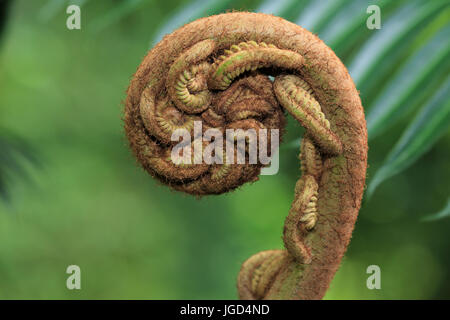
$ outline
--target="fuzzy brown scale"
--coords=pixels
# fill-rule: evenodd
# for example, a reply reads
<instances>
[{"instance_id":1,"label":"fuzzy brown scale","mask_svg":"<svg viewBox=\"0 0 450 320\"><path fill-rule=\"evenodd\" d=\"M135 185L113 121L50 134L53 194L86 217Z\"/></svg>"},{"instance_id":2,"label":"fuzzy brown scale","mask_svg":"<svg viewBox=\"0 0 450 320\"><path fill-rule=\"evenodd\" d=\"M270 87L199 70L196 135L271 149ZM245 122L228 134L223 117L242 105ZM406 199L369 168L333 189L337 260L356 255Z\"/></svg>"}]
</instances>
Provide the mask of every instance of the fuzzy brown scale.
<instances>
[{"instance_id":1,"label":"fuzzy brown scale","mask_svg":"<svg viewBox=\"0 0 450 320\"><path fill-rule=\"evenodd\" d=\"M243 12L236 12L200 19L184 26L166 37L148 53L138 69L129 87L125 111L125 130L131 146L139 162L150 174L173 189L198 196L228 192L245 183L257 180L263 164L173 164L170 158L171 151L177 142L170 139L173 132L181 128L193 133L193 121L202 121L203 132L209 128L218 128L226 141L225 129L279 129L283 132L285 110L306 128L300 153L302 175L296 185L291 209L285 221L283 236L285 249L264 251L253 256L243 263L237 282L240 299L319 299L324 295L348 244L360 204L364 183L367 158L367 135L363 111L357 91L346 69L332 51L316 36L296 25L274 16ZM200 136L189 143L192 151ZM248 159L247 145L243 151ZM276 79L270 82L269 75Z\"/></svg>"}]
</instances>

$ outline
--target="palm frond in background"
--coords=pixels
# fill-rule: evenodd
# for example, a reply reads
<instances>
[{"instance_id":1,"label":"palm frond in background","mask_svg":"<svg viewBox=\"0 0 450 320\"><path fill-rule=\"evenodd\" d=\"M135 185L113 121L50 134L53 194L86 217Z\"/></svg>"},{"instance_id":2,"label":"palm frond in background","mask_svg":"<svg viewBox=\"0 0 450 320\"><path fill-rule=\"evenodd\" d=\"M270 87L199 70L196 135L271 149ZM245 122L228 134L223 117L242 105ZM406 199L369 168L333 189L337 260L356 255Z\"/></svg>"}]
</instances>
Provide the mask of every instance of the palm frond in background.
<instances>
[{"instance_id":1,"label":"palm frond in background","mask_svg":"<svg viewBox=\"0 0 450 320\"><path fill-rule=\"evenodd\" d=\"M228 8L232 7L233 2L237 2L232 0L216 0L208 1L198 0L194 0L187 4L179 10L162 25L159 29L157 33L151 43L151 47L152 46L159 42L165 34L171 33L171 32L184 24L197 19L203 16L211 15L219 13L224 10Z\"/></svg>"},{"instance_id":2,"label":"palm frond in background","mask_svg":"<svg viewBox=\"0 0 450 320\"><path fill-rule=\"evenodd\" d=\"M361 95L362 100L366 110L369 140L377 138L420 106L424 105L421 111L409 125L373 179L369 180L369 194L373 193L382 182L406 169L435 144L439 138L448 131L450 123L449 112L449 89L445 79L450 72L450 24L449 20L450 10L448 1L382 1L378 3L382 13L382 29L373 31L363 27L368 16L365 11L368 4L366 1L350 0L336 1L311 1L304 8L297 19L280 14L313 31L329 44L347 65ZM291 146L297 149L299 141L295 141ZM279 8L272 8L274 14L279 13Z\"/></svg>"},{"instance_id":3,"label":"palm frond in background","mask_svg":"<svg viewBox=\"0 0 450 320\"><path fill-rule=\"evenodd\" d=\"M9 0L0 0L0 38L2 34L7 21L8 12L11 1Z\"/></svg>"},{"instance_id":4,"label":"palm frond in background","mask_svg":"<svg viewBox=\"0 0 450 320\"><path fill-rule=\"evenodd\" d=\"M422 220L425 221L433 221L437 220L450 216L450 196L449 199L448 199L445 207L440 211L434 214L427 216Z\"/></svg>"},{"instance_id":5,"label":"palm frond in background","mask_svg":"<svg viewBox=\"0 0 450 320\"><path fill-rule=\"evenodd\" d=\"M369 195L374 192L375 188L382 182L394 175L406 169L418 159L423 154L431 148L436 141L440 138L442 134L448 131L450 119L450 100L448 96L450 89L450 76L446 80L440 88L418 113L414 120L411 122L397 143L388 155L384 164L377 172L371 181L368 191Z\"/></svg>"}]
</instances>

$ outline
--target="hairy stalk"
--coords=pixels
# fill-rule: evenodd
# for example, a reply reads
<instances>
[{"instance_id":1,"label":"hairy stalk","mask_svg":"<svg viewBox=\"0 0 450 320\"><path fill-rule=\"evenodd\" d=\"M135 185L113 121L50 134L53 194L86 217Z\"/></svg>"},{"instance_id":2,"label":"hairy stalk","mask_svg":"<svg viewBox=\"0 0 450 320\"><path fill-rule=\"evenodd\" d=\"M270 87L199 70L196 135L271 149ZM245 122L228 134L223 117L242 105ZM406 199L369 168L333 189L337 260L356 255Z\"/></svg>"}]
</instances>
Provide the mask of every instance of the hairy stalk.
<instances>
[{"instance_id":1,"label":"hairy stalk","mask_svg":"<svg viewBox=\"0 0 450 320\"><path fill-rule=\"evenodd\" d=\"M217 128L224 141L226 129L256 130L269 127L283 130L285 124L284 111L292 115L306 130L301 146L300 157L302 174L296 185L291 209L285 220L283 238L285 249L264 251L256 254L243 263L237 282L239 297L243 299L319 299L323 297L348 245L360 205L364 186L367 157L367 134L363 110L358 93L344 65L322 41L308 31L283 19L268 15L243 12L234 12L200 19L186 25L167 36L147 54L135 74L128 90L125 112L125 130L135 156L146 171L171 188L198 196L228 192L247 182L256 181L263 164L230 164L226 162L207 165L203 163L195 164L197 155L192 155L193 164L176 164L169 158L177 141L171 141L172 134L179 128L194 134L194 121L203 121L202 133L209 128ZM204 143L198 136L187 144L189 151ZM247 145L244 151L235 146L234 158L239 150L248 159L249 151ZM219 156L223 160L229 160L225 152ZM237 135L232 140L249 137ZM270 150L270 138L266 138ZM273 83L268 76L274 77Z\"/></svg>"}]
</instances>

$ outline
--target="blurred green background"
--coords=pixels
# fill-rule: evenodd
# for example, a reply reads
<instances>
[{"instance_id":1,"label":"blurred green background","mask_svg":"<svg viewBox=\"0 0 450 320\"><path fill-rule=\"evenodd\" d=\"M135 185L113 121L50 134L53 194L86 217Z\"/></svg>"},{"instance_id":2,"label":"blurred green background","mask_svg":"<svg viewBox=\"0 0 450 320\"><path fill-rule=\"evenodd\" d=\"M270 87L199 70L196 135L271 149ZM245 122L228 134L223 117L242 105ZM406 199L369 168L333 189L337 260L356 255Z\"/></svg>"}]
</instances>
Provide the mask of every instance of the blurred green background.
<instances>
[{"instance_id":1,"label":"blurred green background","mask_svg":"<svg viewBox=\"0 0 450 320\"><path fill-rule=\"evenodd\" d=\"M450 299L450 203L450 149L449 62L450 16L449 1L367 1L363 0L309 1L294 0L272 1L245 0L85 1L23 1L12 1L4 18L0 48L0 299L236 299L235 282L241 263L257 251L282 247L282 227L293 197L294 185L300 174L297 152L302 129L290 119L285 143L280 152L280 172L226 195L206 197L200 200L172 191L156 182L139 167L128 149L122 126L123 102L129 81L147 51L165 34L196 18L233 9L267 12L282 16L318 34L346 64L360 91L368 122L370 141L368 187L352 240L342 264L325 299ZM81 267L81 290L67 290L65 269L73 263ZM382 29L370 31L366 26L367 6L377 4L381 9ZM68 30L66 8L70 4L81 5L81 30ZM381 290L368 290L366 268L374 264L381 267ZM7 1L0 1L4 14Z\"/></svg>"}]
</instances>

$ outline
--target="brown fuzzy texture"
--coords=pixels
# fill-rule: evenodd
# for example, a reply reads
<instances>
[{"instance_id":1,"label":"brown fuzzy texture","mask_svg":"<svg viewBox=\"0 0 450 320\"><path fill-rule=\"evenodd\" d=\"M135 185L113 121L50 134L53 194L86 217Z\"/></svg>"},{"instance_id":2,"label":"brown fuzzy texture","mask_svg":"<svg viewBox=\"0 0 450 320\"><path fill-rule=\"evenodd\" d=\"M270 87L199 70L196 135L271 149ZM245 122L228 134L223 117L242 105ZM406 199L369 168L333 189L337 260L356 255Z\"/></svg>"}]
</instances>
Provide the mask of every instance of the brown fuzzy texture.
<instances>
[{"instance_id":1,"label":"brown fuzzy texture","mask_svg":"<svg viewBox=\"0 0 450 320\"><path fill-rule=\"evenodd\" d=\"M139 162L151 175L175 189L197 195L227 192L243 183L257 179L261 165L233 165L229 168L218 166L192 165L181 169L165 160L170 146L164 138L167 134L154 127L163 123L143 118L142 114L154 115L158 110L169 123L183 126L193 117L204 120L204 127L219 125L223 128L237 126L237 122L245 127L283 128L284 119L271 85L259 85L255 77L265 77L266 72L276 77L286 73L295 75L307 83L329 124L330 129L317 119L297 119L305 126L318 150L308 145L302 158L307 160L302 179L308 175L316 181L318 188L317 201L309 189L304 189L305 182L299 182L292 208L285 225L285 250L263 251L244 262L238 281L239 296L243 299L319 299L323 297L338 267L348 245L360 206L364 187L367 162L367 132L363 109L357 90L345 67L330 48L310 32L281 18L260 13L234 12L200 19L186 25L167 36L147 54L131 81L125 106L125 129L131 148ZM231 75L234 70L228 70L232 82L222 77L220 66L224 58L232 59L231 46L250 41L271 45L269 49L261 49L257 52L243 53L243 58L251 62L249 69ZM176 73L186 69L190 64L211 63L219 60L209 71L207 66L190 69L176 91L173 87L178 79ZM317 209L317 220L309 232L303 222L308 209ZM144 91L157 103L169 103L157 110L148 100L146 106L140 104ZM338 148L326 148L325 137L339 142ZM210 83L225 91L204 92ZM174 96L186 88L191 89L188 94L181 93L181 102ZM283 103L290 113L303 106L292 105L291 110ZM198 111L185 112L190 103ZM199 102L210 104L206 110L198 106ZM195 56L187 54L180 61L180 57L191 50ZM240 80L243 85L239 88L234 84ZM195 45L206 40L205 47ZM289 56L297 62L289 64ZM315 117L313 112L307 116Z\"/></svg>"}]
</instances>

